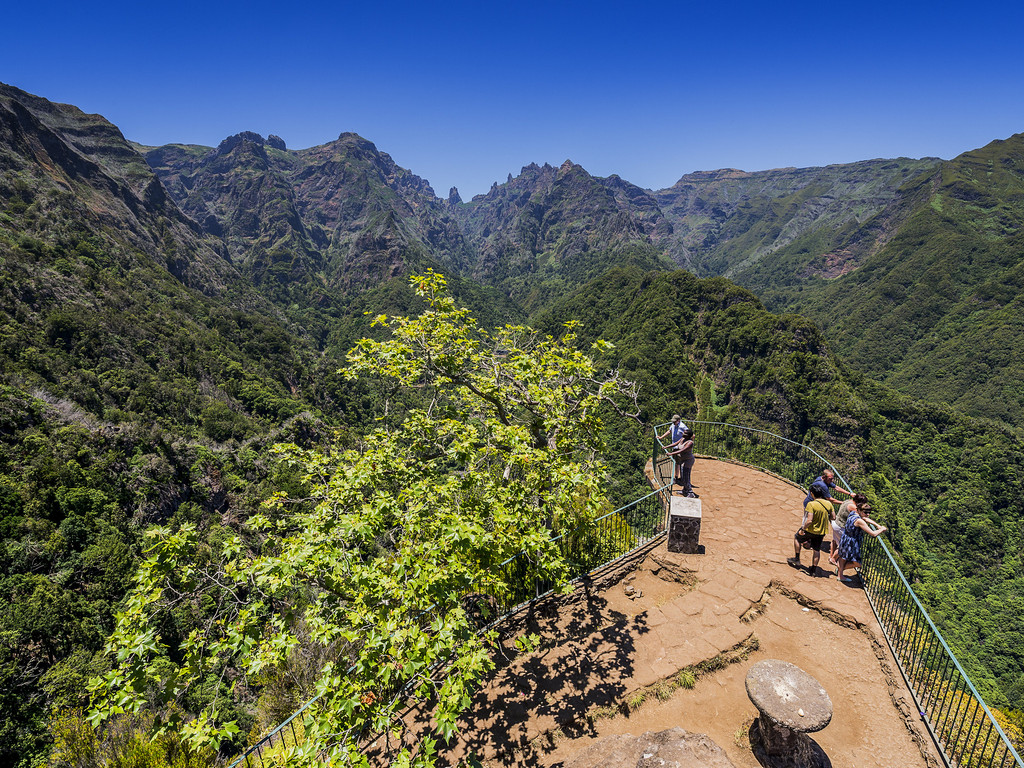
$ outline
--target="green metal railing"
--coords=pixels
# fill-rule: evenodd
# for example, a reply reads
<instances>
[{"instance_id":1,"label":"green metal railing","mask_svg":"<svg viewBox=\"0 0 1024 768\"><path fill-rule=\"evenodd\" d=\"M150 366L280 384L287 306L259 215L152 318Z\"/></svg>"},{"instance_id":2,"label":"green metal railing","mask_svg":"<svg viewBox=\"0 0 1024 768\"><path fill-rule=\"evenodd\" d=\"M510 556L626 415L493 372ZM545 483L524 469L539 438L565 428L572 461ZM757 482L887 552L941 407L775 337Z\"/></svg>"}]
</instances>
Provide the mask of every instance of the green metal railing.
<instances>
[{"instance_id":1,"label":"green metal railing","mask_svg":"<svg viewBox=\"0 0 1024 768\"><path fill-rule=\"evenodd\" d=\"M568 567L567 579L574 581L635 553L665 535L669 505L669 490L662 487L594 520L552 537L551 543L559 549ZM498 564L498 582L508 585L506 589L483 588L467 596L468 600L477 602L489 618L487 626L493 626L530 604L550 594L557 585L551 579L536 575L525 552L519 553ZM316 696L232 762L229 767L263 765L263 753L283 744L301 742L303 735L301 716L321 698Z\"/></svg>"},{"instance_id":2,"label":"green metal railing","mask_svg":"<svg viewBox=\"0 0 1024 768\"><path fill-rule=\"evenodd\" d=\"M568 580L574 581L599 568L603 568L640 550L665 533L669 503L669 490L662 487L589 523L578 526L572 530L555 536L551 539L568 565ZM496 622L508 617L529 603L550 594L557 585L552 580L531 575L525 553L519 553L498 565L502 582L510 588L504 595L489 593L495 602Z\"/></svg>"},{"instance_id":3,"label":"green metal railing","mask_svg":"<svg viewBox=\"0 0 1024 768\"><path fill-rule=\"evenodd\" d=\"M1024 768L1024 763L909 585L882 538L865 537L861 575L868 600L909 689L946 765L958 768ZM732 460L773 473L804 487L825 468L831 468L842 486L852 489L836 468L819 454L804 445L763 430L712 422L696 422L690 426L694 429L695 453ZM672 460L665 454L664 447L655 437L652 458L656 474L664 482L672 477ZM663 424L655 432L667 428Z\"/></svg>"}]
</instances>

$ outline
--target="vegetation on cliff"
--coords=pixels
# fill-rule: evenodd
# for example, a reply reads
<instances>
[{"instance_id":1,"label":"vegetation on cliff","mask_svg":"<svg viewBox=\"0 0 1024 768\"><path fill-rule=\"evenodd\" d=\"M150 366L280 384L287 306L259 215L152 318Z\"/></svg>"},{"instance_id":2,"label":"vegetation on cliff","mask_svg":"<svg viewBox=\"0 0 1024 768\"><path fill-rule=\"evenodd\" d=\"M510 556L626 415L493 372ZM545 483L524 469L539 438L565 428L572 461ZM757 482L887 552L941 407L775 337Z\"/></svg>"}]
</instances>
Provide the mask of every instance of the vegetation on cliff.
<instances>
[{"instance_id":1,"label":"vegetation on cliff","mask_svg":"<svg viewBox=\"0 0 1024 768\"><path fill-rule=\"evenodd\" d=\"M963 154L905 183L894 206L859 225L838 233L817 261L817 275L800 273L801 252L806 256L811 244L795 242L773 260L735 278L761 293L770 307L798 311L817 321L849 365L912 396L950 405L970 415L1021 426L1024 409L1023 368L1017 352L1024 344L1021 319L1022 271L1024 267L1024 133ZM854 263L857 268L836 279L822 279L826 263L858 248L858 242L871 244Z\"/></svg>"},{"instance_id":2,"label":"vegetation on cliff","mask_svg":"<svg viewBox=\"0 0 1024 768\"><path fill-rule=\"evenodd\" d=\"M599 377L570 332L555 340L518 325L487 333L443 291L444 279L434 274L414 279L429 308L418 317L377 318L393 335L385 341L362 340L351 352L346 375L378 378L389 398L415 387L415 405L403 409L401 399L385 408L385 423L347 449L301 450L294 445L277 448L302 477L299 497L277 494L237 532L225 531L215 544L192 524L151 530L151 546L107 645L112 669L93 683L100 704L90 718L97 725L114 716L131 717L155 708L159 729L180 735L195 748L215 750L252 722L251 707L265 696L273 708L285 689L288 702L318 697L302 722L305 739L282 756L290 764L320 764L324 759L348 765L371 765L365 754L370 734L389 734L388 761L397 765L432 766L435 740L450 737L457 717L469 704L471 685L490 668L495 631L477 632L491 616L487 595L502 596L512 586L498 564L524 550L535 575L560 582L566 563L550 531L575 528L607 510L599 416L606 403L629 402L631 386L614 374ZM404 710L412 700L432 706L434 736L420 736L412 747L403 744ZM307 678L302 688L287 683L298 675Z\"/></svg>"}]
</instances>

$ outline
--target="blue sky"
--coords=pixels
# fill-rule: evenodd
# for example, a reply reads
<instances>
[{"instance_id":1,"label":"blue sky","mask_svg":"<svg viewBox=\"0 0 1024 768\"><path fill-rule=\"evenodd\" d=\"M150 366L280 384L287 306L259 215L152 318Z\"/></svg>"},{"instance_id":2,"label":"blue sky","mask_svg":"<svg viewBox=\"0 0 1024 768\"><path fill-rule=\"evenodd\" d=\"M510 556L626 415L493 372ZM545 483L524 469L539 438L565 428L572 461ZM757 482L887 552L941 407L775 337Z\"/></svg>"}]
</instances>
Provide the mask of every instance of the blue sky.
<instances>
[{"instance_id":1,"label":"blue sky","mask_svg":"<svg viewBox=\"0 0 1024 768\"><path fill-rule=\"evenodd\" d=\"M178 142L212 145L240 130L279 134L292 149L326 143L344 131L357 131L445 195L456 184L466 200L530 162L559 164L568 157L596 175L617 175L649 189L668 187L686 172L728 167L750 170L847 162L876 157L952 156L1024 130L1024 2L929 3L913 2L808 3L570 2L289 2L71 3L59 0L47 3L9 3L3 14L0 80L38 95L102 114L121 128L127 138L146 144Z\"/></svg>"}]
</instances>

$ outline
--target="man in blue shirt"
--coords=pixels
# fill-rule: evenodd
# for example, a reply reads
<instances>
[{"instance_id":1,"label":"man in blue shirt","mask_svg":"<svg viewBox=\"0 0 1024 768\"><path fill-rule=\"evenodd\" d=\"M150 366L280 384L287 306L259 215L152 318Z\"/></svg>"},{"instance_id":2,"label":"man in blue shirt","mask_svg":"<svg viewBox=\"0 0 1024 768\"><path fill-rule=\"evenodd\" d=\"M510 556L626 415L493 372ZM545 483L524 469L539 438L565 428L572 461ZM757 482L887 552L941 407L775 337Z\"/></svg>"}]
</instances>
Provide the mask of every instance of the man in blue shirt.
<instances>
[{"instance_id":1,"label":"man in blue shirt","mask_svg":"<svg viewBox=\"0 0 1024 768\"><path fill-rule=\"evenodd\" d=\"M811 488L819 488L821 498L830 501L834 500L830 492L834 490L851 497L851 492L837 486L834 479L834 473L829 469L825 469L820 476L811 483ZM804 508L811 502L813 495L809 489L804 501Z\"/></svg>"},{"instance_id":2,"label":"man in blue shirt","mask_svg":"<svg viewBox=\"0 0 1024 768\"><path fill-rule=\"evenodd\" d=\"M687 428L685 424L681 422L681 417L673 414L671 426L662 434L657 436L658 440L663 441L666 437L671 436L671 442L666 446L666 450L670 450L683 440L683 434Z\"/></svg>"}]
</instances>

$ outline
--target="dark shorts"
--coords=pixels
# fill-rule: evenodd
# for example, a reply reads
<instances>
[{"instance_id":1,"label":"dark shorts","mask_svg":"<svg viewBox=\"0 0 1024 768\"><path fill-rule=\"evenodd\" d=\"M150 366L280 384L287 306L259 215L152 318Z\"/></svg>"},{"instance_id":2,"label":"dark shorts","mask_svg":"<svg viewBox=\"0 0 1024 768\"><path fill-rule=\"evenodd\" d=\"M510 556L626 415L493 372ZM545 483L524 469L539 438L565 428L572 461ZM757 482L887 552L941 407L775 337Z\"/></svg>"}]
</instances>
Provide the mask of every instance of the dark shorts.
<instances>
[{"instance_id":1,"label":"dark shorts","mask_svg":"<svg viewBox=\"0 0 1024 768\"><path fill-rule=\"evenodd\" d=\"M821 550L824 537L824 534L811 534L806 532L802 532L802 528L794 535L797 541L802 544L809 544L812 549Z\"/></svg>"}]
</instances>

